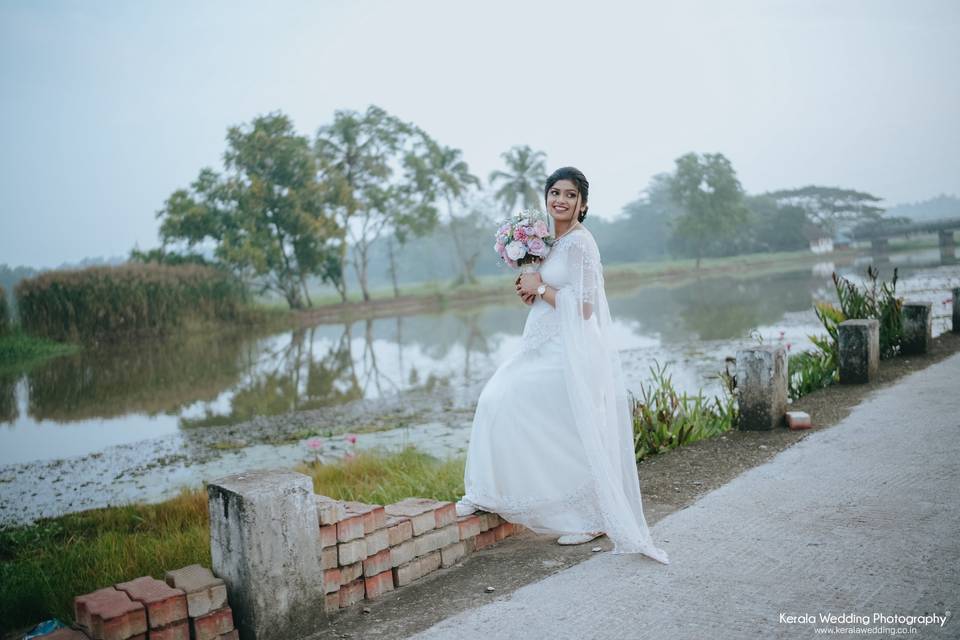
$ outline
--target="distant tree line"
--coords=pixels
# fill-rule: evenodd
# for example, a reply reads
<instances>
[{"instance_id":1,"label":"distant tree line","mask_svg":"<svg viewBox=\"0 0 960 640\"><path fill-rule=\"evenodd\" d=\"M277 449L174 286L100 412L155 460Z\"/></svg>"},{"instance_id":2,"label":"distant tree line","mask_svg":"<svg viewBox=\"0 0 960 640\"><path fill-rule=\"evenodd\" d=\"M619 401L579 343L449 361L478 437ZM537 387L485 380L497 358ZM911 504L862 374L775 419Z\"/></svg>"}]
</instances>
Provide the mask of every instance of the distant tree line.
<instances>
[{"instance_id":1,"label":"distant tree line","mask_svg":"<svg viewBox=\"0 0 960 640\"><path fill-rule=\"evenodd\" d=\"M471 172L460 150L443 145L420 128L372 105L364 112L338 110L330 123L319 127L312 138L297 133L289 117L278 111L228 129L222 172L205 166L189 187L174 191L159 211L161 248L145 252L135 250L131 256L138 261L175 263L212 261L231 270L260 291L281 296L294 309L312 305L310 290L330 286L344 302L354 286L369 301L372 286L389 282L398 296L400 281L445 279L455 285L474 283L478 274L495 272L498 265L490 246L494 221L520 208L541 208L547 156L527 146L515 146L502 154L503 169L492 172L485 183ZM879 219L883 211L872 194L831 187L812 186L746 195L729 160L722 155L689 153L676 159L674 171L655 175L636 201L628 203L614 221L593 217L588 220L608 263L679 257L701 258L764 251L784 251L804 248L817 235L832 235L840 225Z\"/></svg>"}]
</instances>

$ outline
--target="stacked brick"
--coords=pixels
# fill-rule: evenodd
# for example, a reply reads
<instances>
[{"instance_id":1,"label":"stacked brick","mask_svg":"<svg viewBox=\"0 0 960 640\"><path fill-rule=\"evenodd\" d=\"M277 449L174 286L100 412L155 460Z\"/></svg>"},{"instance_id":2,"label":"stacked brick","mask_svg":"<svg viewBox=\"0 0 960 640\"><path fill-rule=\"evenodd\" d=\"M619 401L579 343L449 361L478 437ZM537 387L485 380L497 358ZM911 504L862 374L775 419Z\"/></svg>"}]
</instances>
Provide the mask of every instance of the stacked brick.
<instances>
[{"instance_id":1,"label":"stacked brick","mask_svg":"<svg viewBox=\"0 0 960 640\"><path fill-rule=\"evenodd\" d=\"M70 637L99 640L238 640L238 634L233 624L232 612L227 604L225 584L207 569L195 564L179 570L167 572L165 582L149 577L142 577L74 598L75 619L78 629L70 631Z\"/></svg>"},{"instance_id":2,"label":"stacked brick","mask_svg":"<svg viewBox=\"0 0 960 640\"><path fill-rule=\"evenodd\" d=\"M492 513L480 512L464 517L457 517L454 503L422 498L408 498L397 503L385 506L340 501L324 496L316 496L319 521L326 612L330 612L347 607L364 599L372 600L421 578L439 569L452 566L470 552L481 549L518 532L520 528Z\"/></svg>"}]
</instances>

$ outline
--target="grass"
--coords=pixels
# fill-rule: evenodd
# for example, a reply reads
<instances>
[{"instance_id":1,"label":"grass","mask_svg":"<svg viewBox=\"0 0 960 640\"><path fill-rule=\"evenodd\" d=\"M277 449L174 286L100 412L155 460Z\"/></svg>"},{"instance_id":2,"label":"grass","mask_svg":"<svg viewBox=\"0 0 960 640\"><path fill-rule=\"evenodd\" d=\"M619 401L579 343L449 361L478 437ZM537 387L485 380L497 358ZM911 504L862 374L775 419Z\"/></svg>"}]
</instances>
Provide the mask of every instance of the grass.
<instances>
[{"instance_id":1,"label":"grass","mask_svg":"<svg viewBox=\"0 0 960 640\"><path fill-rule=\"evenodd\" d=\"M51 617L72 620L72 597L147 574L162 579L164 571L196 563L210 567L209 531L206 491L201 488L185 490L179 496L158 504L138 504L98 509L41 521L31 526L0 529L0 618L6 627L19 628ZM464 458L441 461L410 447L396 454L365 450L352 458L333 464L306 464L297 469L313 477L315 492L339 499L386 504L411 496L453 500L463 493Z\"/></svg>"},{"instance_id":2,"label":"grass","mask_svg":"<svg viewBox=\"0 0 960 640\"><path fill-rule=\"evenodd\" d=\"M30 337L16 327L13 332L5 335L0 335L0 372L8 370L21 370L51 357L69 354L76 351L80 348L78 345L61 343L41 338Z\"/></svg>"}]
</instances>

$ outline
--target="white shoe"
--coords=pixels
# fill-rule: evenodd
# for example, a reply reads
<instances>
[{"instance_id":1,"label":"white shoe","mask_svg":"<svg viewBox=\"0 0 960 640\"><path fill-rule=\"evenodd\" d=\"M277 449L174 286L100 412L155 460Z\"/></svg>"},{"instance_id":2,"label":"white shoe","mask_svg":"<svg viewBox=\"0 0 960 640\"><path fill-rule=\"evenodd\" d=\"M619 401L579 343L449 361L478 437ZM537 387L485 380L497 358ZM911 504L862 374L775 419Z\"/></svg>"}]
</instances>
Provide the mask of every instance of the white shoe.
<instances>
[{"instance_id":1,"label":"white shoe","mask_svg":"<svg viewBox=\"0 0 960 640\"><path fill-rule=\"evenodd\" d=\"M478 507L472 503L464 499L460 499L455 505L456 509L456 515L459 517L470 515L477 511Z\"/></svg>"},{"instance_id":2,"label":"white shoe","mask_svg":"<svg viewBox=\"0 0 960 640\"><path fill-rule=\"evenodd\" d=\"M583 544L603 535L603 532L597 532L595 533L567 534L559 537L557 543L561 545L570 545Z\"/></svg>"}]
</instances>

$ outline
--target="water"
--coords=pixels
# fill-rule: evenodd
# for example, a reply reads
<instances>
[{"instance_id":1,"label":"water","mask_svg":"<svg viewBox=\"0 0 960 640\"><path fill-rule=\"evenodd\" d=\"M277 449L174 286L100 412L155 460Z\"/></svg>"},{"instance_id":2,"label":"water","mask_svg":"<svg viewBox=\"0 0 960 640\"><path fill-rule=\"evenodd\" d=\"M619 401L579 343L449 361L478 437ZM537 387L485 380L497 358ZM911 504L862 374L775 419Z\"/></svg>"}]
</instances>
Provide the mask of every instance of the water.
<instances>
[{"instance_id":1,"label":"water","mask_svg":"<svg viewBox=\"0 0 960 640\"><path fill-rule=\"evenodd\" d=\"M422 315L359 321L345 325L324 325L266 335L235 331L91 350L49 361L25 374L0 376L0 465L66 458L212 425L228 425L263 416L339 407L361 400L424 394L446 407L470 409L491 372L517 347L527 308L515 303ZM845 265L823 263L797 270L689 279L677 284L607 289L629 388L638 395L641 385L650 385L651 367L664 364L676 388L689 393L722 394L716 374L724 368L724 358L758 341L789 345L791 353L814 348L808 336L825 334L812 308L816 300L836 301L831 272L863 282L869 256ZM934 337L950 327L949 290L960 285L960 265L941 265L937 249L895 255L881 267L881 280L889 280L894 266L900 267L897 295L934 302ZM368 434L365 440L386 442L397 436Z\"/></svg>"}]
</instances>

